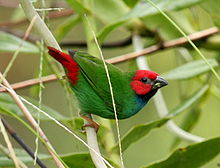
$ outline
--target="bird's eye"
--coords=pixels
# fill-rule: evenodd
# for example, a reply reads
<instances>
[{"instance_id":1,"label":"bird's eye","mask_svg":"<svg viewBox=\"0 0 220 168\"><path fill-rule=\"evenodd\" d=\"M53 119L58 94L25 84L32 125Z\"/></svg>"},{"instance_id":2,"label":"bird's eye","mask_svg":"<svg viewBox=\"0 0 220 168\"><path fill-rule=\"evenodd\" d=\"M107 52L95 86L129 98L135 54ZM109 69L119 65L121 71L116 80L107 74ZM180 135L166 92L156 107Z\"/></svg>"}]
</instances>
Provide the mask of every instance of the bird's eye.
<instances>
[{"instance_id":1,"label":"bird's eye","mask_svg":"<svg viewBox=\"0 0 220 168\"><path fill-rule=\"evenodd\" d=\"M143 77L141 80L141 82L146 83L150 83L150 79L146 77Z\"/></svg>"}]
</instances>

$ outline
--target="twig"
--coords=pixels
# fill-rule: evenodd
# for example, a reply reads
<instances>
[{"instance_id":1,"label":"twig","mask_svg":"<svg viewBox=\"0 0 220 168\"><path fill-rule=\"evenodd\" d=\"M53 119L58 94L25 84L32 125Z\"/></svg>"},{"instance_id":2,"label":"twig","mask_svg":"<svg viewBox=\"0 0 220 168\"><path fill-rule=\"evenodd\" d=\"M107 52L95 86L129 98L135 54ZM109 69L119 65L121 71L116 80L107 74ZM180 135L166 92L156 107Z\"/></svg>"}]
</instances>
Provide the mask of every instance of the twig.
<instances>
[{"instance_id":1,"label":"twig","mask_svg":"<svg viewBox=\"0 0 220 168\"><path fill-rule=\"evenodd\" d=\"M127 46L131 44L131 37L129 37L125 39L120 41L113 42L109 42L107 43L108 42L101 44L102 49L103 48L110 48L123 47ZM87 43L85 42L61 42L58 44L62 47L86 47L87 45Z\"/></svg>"},{"instance_id":2,"label":"twig","mask_svg":"<svg viewBox=\"0 0 220 168\"><path fill-rule=\"evenodd\" d=\"M177 126L172 120L168 121L166 125L169 130L181 138L189 141L196 142L200 142L204 140L204 138L191 134L183 130ZM168 115L169 112L165 102L161 91L159 89L157 93L153 98L154 102L158 113L161 118ZM150 69L146 60L144 56L137 58L137 64L140 70L141 69ZM136 35L134 35L133 38L134 47L136 51L138 51L142 49L143 47L140 36Z\"/></svg>"},{"instance_id":3,"label":"twig","mask_svg":"<svg viewBox=\"0 0 220 168\"><path fill-rule=\"evenodd\" d=\"M2 120L0 117L0 129L3 136L7 145L9 151L9 155L10 155L14 163L16 168L20 168L20 165L18 161L18 158L17 158L11 143L8 136L4 126L2 122Z\"/></svg>"},{"instance_id":4,"label":"twig","mask_svg":"<svg viewBox=\"0 0 220 168\"><path fill-rule=\"evenodd\" d=\"M180 46L184 44L188 43L188 39L184 38L186 37L182 37L180 38L166 42L149 47L142 50L127 54L112 58L107 60L107 62L112 63L118 63L123 62L128 60L137 58L138 57L152 53L160 50L163 49ZM219 32L219 30L217 27L213 27L202 31L191 34L187 37L193 41L206 38L206 37L210 36Z\"/></svg>"},{"instance_id":5,"label":"twig","mask_svg":"<svg viewBox=\"0 0 220 168\"><path fill-rule=\"evenodd\" d=\"M168 48L175 47L188 43L188 41L183 37L177 39L162 43L163 44L154 45L150 47L143 49L137 52L135 52L120 56L108 59L106 61L109 63L115 64L139 57L144 55L149 56L151 55L146 55L157 51L163 49ZM16 83L11 85L13 89L19 89L35 85L42 81L44 83L53 81L57 79L55 75L50 75L43 77L40 80L39 78L27 80L22 82ZM210 36L219 32L219 30L217 27L213 27L199 32L194 33L188 36L193 41L206 38ZM0 92L4 92L7 91L3 88L0 88Z\"/></svg>"},{"instance_id":6,"label":"twig","mask_svg":"<svg viewBox=\"0 0 220 168\"><path fill-rule=\"evenodd\" d=\"M57 156L52 146L44 133L30 113L26 107L20 99L18 95L16 93L11 87L7 80L5 79L1 73L0 74L0 78L3 82L4 85L8 88L9 88L9 93L23 113L24 115L27 119L31 125L35 130L39 131L39 135L43 138L47 145L46 146L48 150L55 162L59 168L64 168L63 164L62 163Z\"/></svg>"},{"instance_id":7,"label":"twig","mask_svg":"<svg viewBox=\"0 0 220 168\"><path fill-rule=\"evenodd\" d=\"M32 79L21 82L15 83L16 84L11 84L11 87L14 89L19 89L35 85L41 83L39 82L46 83L51 82L55 80L57 80L57 79L56 75L49 75L44 77ZM1 87L0 88L0 92L6 92L7 90L5 88Z\"/></svg>"},{"instance_id":8,"label":"twig","mask_svg":"<svg viewBox=\"0 0 220 168\"><path fill-rule=\"evenodd\" d=\"M34 159L35 155L34 157L34 153L30 147L26 145L22 138L20 138L11 126L2 118L1 120L4 126L7 131L22 148ZM44 166L44 163L37 157L36 161L38 165L42 168L47 168L45 164Z\"/></svg>"}]
</instances>

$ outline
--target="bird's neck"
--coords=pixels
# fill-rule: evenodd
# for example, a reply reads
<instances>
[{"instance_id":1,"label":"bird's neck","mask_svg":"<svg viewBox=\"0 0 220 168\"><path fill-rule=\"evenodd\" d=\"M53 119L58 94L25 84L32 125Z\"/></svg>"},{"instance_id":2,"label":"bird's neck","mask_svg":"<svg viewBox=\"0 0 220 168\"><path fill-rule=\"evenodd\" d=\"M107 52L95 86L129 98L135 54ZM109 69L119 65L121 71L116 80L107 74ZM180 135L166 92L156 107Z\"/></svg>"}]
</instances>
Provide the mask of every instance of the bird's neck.
<instances>
[{"instance_id":1,"label":"bird's neck","mask_svg":"<svg viewBox=\"0 0 220 168\"><path fill-rule=\"evenodd\" d=\"M149 94L143 95L137 95L137 98L140 104L143 106L151 99L151 97L155 95L157 91L158 90L153 90L148 93Z\"/></svg>"}]
</instances>

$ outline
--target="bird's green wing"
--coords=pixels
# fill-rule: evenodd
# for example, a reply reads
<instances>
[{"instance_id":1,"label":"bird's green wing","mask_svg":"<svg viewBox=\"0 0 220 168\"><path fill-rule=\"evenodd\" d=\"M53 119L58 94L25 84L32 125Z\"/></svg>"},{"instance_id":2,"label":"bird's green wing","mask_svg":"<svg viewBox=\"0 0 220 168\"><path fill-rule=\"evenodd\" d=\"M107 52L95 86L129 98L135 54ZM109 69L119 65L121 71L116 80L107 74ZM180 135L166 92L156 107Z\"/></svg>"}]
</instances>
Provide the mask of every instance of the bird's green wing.
<instances>
[{"instance_id":1,"label":"bird's green wing","mask_svg":"<svg viewBox=\"0 0 220 168\"><path fill-rule=\"evenodd\" d=\"M74 56L74 59L78 64L82 73L84 76L88 81L96 92L102 99L108 107L110 111L113 111L112 101L111 96L108 79L107 80L107 75L104 66L103 61L86 53L77 52ZM130 77L124 72L119 69L113 65L106 63L107 65L110 76L111 83L113 88L114 97L117 110L118 113L123 110L124 109L122 109L128 95L131 94L130 81Z\"/></svg>"}]
</instances>

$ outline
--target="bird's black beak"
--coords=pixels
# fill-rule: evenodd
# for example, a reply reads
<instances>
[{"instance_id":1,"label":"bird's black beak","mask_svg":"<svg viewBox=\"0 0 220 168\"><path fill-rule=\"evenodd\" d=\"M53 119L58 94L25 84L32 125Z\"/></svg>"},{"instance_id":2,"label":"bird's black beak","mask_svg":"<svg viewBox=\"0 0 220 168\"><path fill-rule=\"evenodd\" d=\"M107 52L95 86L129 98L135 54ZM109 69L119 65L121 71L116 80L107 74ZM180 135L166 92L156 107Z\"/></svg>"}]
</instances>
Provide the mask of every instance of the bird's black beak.
<instances>
[{"instance_id":1,"label":"bird's black beak","mask_svg":"<svg viewBox=\"0 0 220 168\"><path fill-rule=\"evenodd\" d=\"M158 76L154 82L153 89L158 89L167 85L168 85L168 82L163 78L159 76Z\"/></svg>"}]
</instances>

